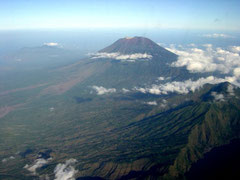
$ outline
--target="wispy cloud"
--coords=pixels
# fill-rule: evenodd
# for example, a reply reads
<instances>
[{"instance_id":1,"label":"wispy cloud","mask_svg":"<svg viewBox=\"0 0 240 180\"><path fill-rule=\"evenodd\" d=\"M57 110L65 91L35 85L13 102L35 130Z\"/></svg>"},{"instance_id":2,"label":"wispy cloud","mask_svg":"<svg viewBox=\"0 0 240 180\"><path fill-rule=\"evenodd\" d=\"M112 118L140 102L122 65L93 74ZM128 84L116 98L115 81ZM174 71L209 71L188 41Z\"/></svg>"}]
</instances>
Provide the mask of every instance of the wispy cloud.
<instances>
[{"instance_id":1,"label":"wispy cloud","mask_svg":"<svg viewBox=\"0 0 240 180\"><path fill-rule=\"evenodd\" d=\"M27 164L23 167L35 175L37 174L36 171L37 169L42 167L47 164L53 159L51 157L47 159L41 158L36 159L32 165L29 165Z\"/></svg>"},{"instance_id":2,"label":"wispy cloud","mask_svg":"<svg viewBox=\"0 0 240 180\"><path fill-rule=\"evenodd\" d=\"M156 101L151 101L145 102L145 104L153 106L157 106L158 105L162 108L168 107L167 106L167 101L164 99L162 99L162 100L158 102Z\"/></svg>"},{"instance_id":3,"label":"wispy cloud","mask_svg":"<svg viewBox=\"0 0 240 180\"><path fill-rule=\"evenodd\" d=\"M130 92L130 90L125 88L122 88L122 92L125 93L126 93Z\"/></svg>"},{"instance_id":4,"label":"wispy cloud","mask_svg":"<svg viewBox=\"0 0 240 180\"><path fill-rule=\"evenodd\" d=\"M109 94L107 93L112 93L116 92L116 89L114 88L108 88L110 89L105 88L102 86L92 86L92 88L96 91L98 95Z\"/></svg>"},{"instance_id":5,"label":"wispy cloud","mask_svg":"<svg viewBox=\"0 0 240 180\"><path fill-rule=\"evenodd\" d=\"M210 94L214 97L215 101L224 101L224 95L220 93L214 92L213 92Z\"/></svg>"},{"instance_id":6,"label":"wispy cloud","mask_svg":"<svg viewBox=\"0 0 240 180\"><path fill-rule=\"evenodd\" d=\"M158 105L156 101L148 101L150 102L145 102L145 104L149 105L153 105L154 106Z\"/></svg>"},{"instance_id":7,"label":"wispy cloud","mask_svg":"<svg viewBox=\"0 0 240 180\"><path fill-rule=\"evenodd\" d=\"M79 171L75 170L74 165L76 164L77 160L72 158L68 160L65 160L67 161L63 164L61 163L56 166L54 170L55 176L55 180L75 180L75 174Z\"/></svg>"},{"instance_id":8,"label":"wispy cloud","mask_svg":"<svg viewBox=\"0 0 240 180\"><path fill-rule=\"evenodd\" d=\"M93 53L88 55L90 55L92 59L113 59L122 61L126 61L135 62L135 60L139 59L146 60L153 58L151 57L153 56L146 53L142 53L126 54L122 54L118 52L114 53L110 53L102 52L100 53Z\"/></svg>"},{"instance_id":9,"label":"wispy cloud","mask_svg":"<svg viewBox=\"0 0 240 180\"><path fill-rule=\"evenodd\" d=\"M165 80L165 78L163 77L158 77L158 80L161 81Z\"/></svg>"},{"instance_id":10,"label":"wispy cloud","mask_svg":"<svg viewBox=\"0 0 240 180\"><path fill-rule=\"evenodd\" d=\"M59 46L59 44L55 42L47 42L49 43L44 43L45 46Z\"/></svg>"},{"instance_id":11,"label":"wispy cloud","mask_svg":"<svg viewBox=\"0 0 240 180\"><path fill-rule=\"evenodd\" d=\"M232 36L227 34L219 33L214 33L212 34L205 34L201 35L202 37L213 38L235 38Z\"/></svg>"},{"instance_id":12,"label":"wispy cloud","mask_svg":"<svg viewBox=\"0 0 240 180\"><path fill-rule=\"evenodd\" d=\"M164 108L167 107L167 100L163 99L160 105L160 107Z\"/></svg>"},{"instance_id":13,"label":"wispy cloud","mask_svg":"<svg viewBox=\"0 0 240 180\"><path fill-rule=\"evenodd\" d=\"M4 163L10 160L16 159L15 158L14 156L10 156L10 157L2 159L2 163Z\"/></svg>"},{"instance_id":14,"label":"wispy cloud","mask_svg":"<svg viewBox=\"0 0 240 180\"><path fill-rule=\"evenodd\" d=\"M228 91L229 95L234 96L235 95L234 91L235 87L234 86L230 84L227 88L227 93Z\"/></svg>"},{"instance_id":15,"label":"wispy cloud","mask_svg":"<svg viewBox=\"0 0 240 180\"><path fill-rule=\"evenodd\" d=\"M171 77L165 77L161 76L159 77L158 77L156 81L167 81L171 80Z\"/></svg>"}]
</instances>

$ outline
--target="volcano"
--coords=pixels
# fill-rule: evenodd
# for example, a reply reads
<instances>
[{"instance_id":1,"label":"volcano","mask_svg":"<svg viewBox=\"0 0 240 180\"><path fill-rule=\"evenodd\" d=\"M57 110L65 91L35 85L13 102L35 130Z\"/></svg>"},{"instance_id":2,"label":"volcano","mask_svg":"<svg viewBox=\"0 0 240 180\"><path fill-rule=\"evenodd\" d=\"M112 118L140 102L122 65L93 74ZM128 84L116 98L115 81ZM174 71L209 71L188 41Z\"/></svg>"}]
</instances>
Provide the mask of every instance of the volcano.
<instances>
[{"instance_id":1,"label":"volcano","mask_svg":"<svg viewBox=\"0 0 240 180\"><path fill-rule=\"evenodd\" d=\"M153 83L157 78L161 76L166 77L171 77L177 80L183 80L190 77L190 76L187 70L183 68L172 67L171 64L177 60L178 56L175 54L160 46L156 43L149 39L145 37L135 37L131 38L122 38L105 48L97 52L96 55L86 61L89 66L89 61L93 65L98 63L98 71L101 70L101 74L93 75L90 81L100 85L101 84L108 87L130 88L140 84Z\"/></svg>"},{"instance_id":2,"label":"volcano","mask_svg":"<svg viewBox=\"0 0 240 180\"><path fill-rule=\"evenodd\" d=\"M63 79L59 79L59 83L64 92L74 87L79 88L83 86L82 81L84 82L84 86L102 86L110 88L132 88L144 84L153 84L161 75L164 79L179 80L186 80L193 76L184 68L172 67L171 64L177 60L178 56L175 54L160 46L151 40L145 37L134 37L132 38L122 38L105 48L93 54L88 58L82 60L77 63L71 65L60 70L61 74L65 74ZM53 89L58 91L55 85Z\"/></svg>"},{"instance_id":3,"label":"volcano","mask_svg":"<svg viewBox=\"0 0 240 180\"><path fill-rule=\"evenodd\" d=\"M149 54L153 56L170 57L176 57L176 55L160 46L156 43L149 39L144 37L135 37L131 38L127 37L128 38L122 38L118 40L111 45L99 51L100 52L112 53L117 52L124 54L144 53L145 53Z\"/></svg>"}]
</instances>

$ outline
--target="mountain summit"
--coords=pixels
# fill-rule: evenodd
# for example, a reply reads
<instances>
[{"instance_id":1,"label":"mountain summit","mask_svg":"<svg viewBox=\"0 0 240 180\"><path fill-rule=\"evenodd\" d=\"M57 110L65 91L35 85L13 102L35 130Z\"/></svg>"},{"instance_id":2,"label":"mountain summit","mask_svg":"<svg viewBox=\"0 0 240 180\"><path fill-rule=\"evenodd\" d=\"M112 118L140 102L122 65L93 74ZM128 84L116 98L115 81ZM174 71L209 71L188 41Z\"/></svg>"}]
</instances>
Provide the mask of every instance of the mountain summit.
<instances>
[{"instance_id":1,"label":"mountain summit","mask_svg":"<svg viewBox=\"0 0 240 180\"><path fill-rule=\"evenodd\" d=\"M134 37L130 38L128 37L119 39L109 46L99 51L91 60L94 61L90 64L102 63L101 65L97 65L98 70L106 66L106 69L101 70L101 75L99 75L93 79L95 83L96 82L105 86L112 87L131 88L140 84L155 82L158 77L171 77L175 79L182 78L179 74L184 74L184 78L188 78L188 73L184 70L170 66L168 65L177 60L177 55L167 50L160 46L156 43L149 39L144 37ZM101 61L97 60L101 58Z\"/></svg>"},{"instance_id":2,"label":"mountain summit","mask_svg":"<svg viewBox=\"0 0 240 180\"><path fill-rule=\"evenodd\" d=\"M160 46L156 43L149 39L144 37L139 37L135 36L137 37L130 37L122 38L118 40L111 45L99 51L100 52L112 53L117 52L124 54L143 53L160 56L175 56L175 54L174 54Z\"/></svg>"}]
</instances>

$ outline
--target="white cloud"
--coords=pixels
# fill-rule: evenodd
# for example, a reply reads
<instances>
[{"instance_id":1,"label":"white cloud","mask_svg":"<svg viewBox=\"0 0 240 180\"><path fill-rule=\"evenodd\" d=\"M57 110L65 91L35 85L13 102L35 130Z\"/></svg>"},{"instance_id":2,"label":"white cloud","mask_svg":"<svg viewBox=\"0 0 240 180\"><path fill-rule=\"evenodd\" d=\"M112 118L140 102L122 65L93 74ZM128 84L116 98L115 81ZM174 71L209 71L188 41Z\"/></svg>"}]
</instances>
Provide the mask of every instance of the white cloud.
<instances>
[{"instance_id":1,"label":"white cloud","mask_svg":"<svg viewBox=\"0 0 240 180\"><path fill-rule=\"evenodd\" d=\"M114 53L110 53L103 52L99 53L93 53L88 55L90 55L92 59L98 59L102 58L113 59L122 61L135 62L135 60L139 59L143 59L146 60L147 58L147 60L152 58L152 55L150 55L146 53L142 53L126 54L121 54L118 52Z\"/></svg>"},{"instance_id":2,"label":"white cloud","mask_svg":"<svg viewBox=\"0 0 240 180\"><path fill-rule=\"evenodd\" d=\"M231 49L233 52L240 53L240 46L232 46Z\"/></svg>"},{"instance_id":3,"label":"white cloud","mask_svg":"<svg viewBox=\"0 0 240 180\"><path fill-rule=\"evenodd\" d=\"M158 77L158 80L161 81L165 80L165 78L163 77Z\"/></svg>"},{"instance_id":4,"label":"white cloud","mask_svg":"<svg viewBox=\"0 0 240 180\"><path fill-rule=\"evenodd\" d=\"M234 76L239 77L240 77L240 67L236 68L233 70L233 72Z\"/></svg>"},{"instance_id":5,"label":"white cloud","mask_svg":"<svg viewBox=\"0 0 240 180\"><path fill-rule=\"evenodd\" d=\"M2 163L4 163L8 161L7 157L6 159L5 157L3 160L2 158Z\"/></svg>"},{"instance_id":6,"label":"white cloud","mask_svg":"<svg viewBox=\"0 0 240 180\"><path fill-rule=\"evenodd\" d=\"M122 88L123 93L127 93L131 91L125 88Z\"/></svg>"},{"instance_id":7,"label":"white cloud","mask_svg":"<svg viewBox=\"0 0 240 180\"><path fill-rule=\"evenodd\" d=\"M165 108L167 105L167 100L163 99L161 105L160 103L160 107Z\"/></svg>"},{"instance_id":8,"label":"white cloud","mask_svg":"<svg viewBox=\"0 0 240 180\"><path fill-rule=\"evenodd\" d=\"M91 59L105 58L114 59L120 55L119 53L91 53L87 55L91 56Z\"/></svg>"},{"instance_id":9,"label":"white cloud","mask_svg":"<svg viewBox=\"0 0 240 180\"><path fill-rule=\"evenodd\" d=\"M75 170L74 166L77 161L78 160L74 159L70 158L72 159L66 160L67 161L63 164L61 164L61 163L56 166L54 170L55 176L55 180L75 180L75 174L79 171Z\"/></svg>"},{"instance_id":10,"label":"white cloud","mask_svg":"<svg viewBox=\"0 0 240 180\"><path fill-rule=\"evenodd\" d=\"M159 106L163 108L165 108L167 106L167 102L164 98L161 102L158 103L160 103ZM150 102L145 102L145 104L153 106L157 106L158 105L157 101L148 101Z\"/></svg>"},{"instance_id":11,"label":"white cloud","mask_svg":"<svg viewBox=\"0 0 240 180\"><path fill-rule=\"evenodd\" d=\"M229 84L227 88L227 92L232 96L234 96L235 95L234 90L234 86L230 84Z\"/></svg>"},{"instance_id":12,"label":"white cloud","mask_svg":"<svg viewBox=\"0 0 240 180\"><path fill-rule=\"evenodd\" d=\"M48 111L52 112L56 109L53 107L52 107L48 109L50 110Z\"/></svg>"},{"instance_id":13,"label":"white cloud","mask_svg":"<svg viewBox=\"0 0 240 180\"><path fill-rule=\"evenodd\" d=\"M157 104L157 102L155 101L148 101L150 102L146 102L145 104L152 105L156 106Z\"/></svg>"},{"instance_id":14,"label":"white cloud","mask_svg":"<svg viewBox=\"0 0 240 180\"><path fill-rule=\"evenodd\" d=\"M212 34L203 34L202 37L213 38L235 38L233 36L221 33L214 33Z\"/></svg>"},{"instance_id":15,"label":"white cloud","mask_svg":"<svg viewBox=\"0 0 240 180\"><path fill-rule=\"evenodd\" d=\"M165 105L167 102L167 100L163 99L162 101Z\"/></svg>"},{"instance_id":16,"label":"white cloud","mask_svg":"<svg viewBox=\"0 0 240 180\"><path fill-rule=\"evenodd\" d=\"M166 106L166 104L160 104L160 107L165 108Z\"/></svg>"},{"instance_id":17,"label":"white cloud","mask_svg":"<svg viewBox=\"0 0 240 180\"><path fill-rule=\"evenodd\" d=\"M92 86L92 88L96 91L98 95L109 94L107 93L112 93L116 92L116 89L114 88L108 88L110 89L105 88L102 86Z\"/></svg>"},{"instance_id":18,"label":"white cloud","mask_svg":"<svg viewBox=\"0 0 240 180\"><path fill-rule=\"evenodd\" d=\"M212 92L211 95L213 96L216 101L224 101L224 95L220 93L219 94L216 92Z\"/></svg>"},{"instance_id":19,"label":"white cloud","mask_svg":"<svg viewBox=\"0 0 240 180\"><path fill-rule=\"evenodd\" d=\"M232 47L227 50L220 48L213 48L211 44L205 44L203 49L193 48L184 48L180 50L179 50L174 47L170 48L167 49L179 55L179 57L177 61L171 64L171 66L177 67L181 67L185 66L190 72L194 73L199 72L197 73L213 72L217 71L221 73L222 74L226 74L231 75L240 76L240 55L237 53L235 51L238 50L238 47ZM235 50L234 52L233 49Z\"/></svg>"},{"instance_id":20,"label":"white cloud","mask_svg":"<svg viewBox=\"0 0 240 180\"><path fill-rule=\"evenodd\" d=\"M15 159L15 157L14 156L10 156L9 159L12 160L10 159Z\"/></svg>"},{"instance_id":21,"label":"white cloud","mask_svg":"<svg viewBox=\"0 0 240 180\"><path fill-rule=\"evenodd\" d=\"M213 76L210 76L206 78L199 78L198 80L194 81L193 81L190 79L182 82L178 81L169 82L164 84L158 84L160 85L154 84L150 87L144 88L139 88L135 87L134 90L144 93L156 94L157 95L172 93L185 94L189 93L190 91L193 92L198 89L202 87L203 85L207 83L212 84L216 84L227 81L228 79L229 78L222 79L224 78L217 78Z\"/></svg>"},{"instance_id":22,"label":"white cloud","mask_svg":"<svg viewBox=\"0 0 240 180\"><path fill-rule=\"evenodd\" d=\"M31 172L35 175L37 174L36 171L37 169L42 167L47 164L53 159L51 158L45 159L41 158L37 158L39 159L36 159L32 165L28 165L27 163L24 167L26 169Z\"/></svg>"},{"instance_id":23,"label":"white cloud","mask_svg":"<svg viewBox=\"0 0 240 180\"><path fill-rule=\"evenodd\" d=\"M44 45L49 46L59 46L59 44L54 42L50 42L48 43L44 43Z\"/></svg>"},{"instance_id":24,"label":"white cloud","mask_svg":"<svg viewBox=\"0 0 240 180\"><path fill-rule=\"evenodd\" d=\"M193 47L195 47L197 45L193 43L189 44L188 45L188 46Z\"/></svg>"},{"instance_id":25,"label":"white cloud","mask_svg":"<svg viewBox=\"0 0 240 180\"><path fill-rule=\"evenodd\" d=\"M152 57L153 56L146 53L142 54L143 53L136 53L134 54L128 54L120 55L117 57L116 58L116 59L121 60L125 60L130 59L134 60L139 59L151 59Z\"/></svg>"},{"instance_id":26,"label":"white cloud","mask_svg":"<svg viewBox=\"0 0 240 180\"><path fill-rule=\"evenodd\" d=\"M148 91L148 89L146 88L139 87L141 88L136 87L132 89L138 91L142 93L147 93Z\"/></svg>"},{"instance_id":27,"label":"white cloud","mask_svg":"<svg viewBox=\"0 0 240 180\"><path fill-rule=\"evenodd\" d=\"M10 157L2 159L2 163L4 163L10 160L16 159L15 158L14 156L10 156Z\"/></svg>"}]
</instances>

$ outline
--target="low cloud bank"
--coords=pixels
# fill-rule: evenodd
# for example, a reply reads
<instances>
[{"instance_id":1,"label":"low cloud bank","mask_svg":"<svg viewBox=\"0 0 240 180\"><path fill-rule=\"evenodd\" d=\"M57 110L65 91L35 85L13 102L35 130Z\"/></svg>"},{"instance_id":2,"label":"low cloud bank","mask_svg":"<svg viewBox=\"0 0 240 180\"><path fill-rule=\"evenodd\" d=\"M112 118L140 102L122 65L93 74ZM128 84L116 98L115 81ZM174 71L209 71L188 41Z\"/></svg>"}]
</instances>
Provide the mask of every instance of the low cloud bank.
<instances>
[{"instance_id":1,"label":"low cloud bank","mask_svg":"<svg viewBox=\"0 0 240 180\"><path fill-rule=\"evenodd\" d=\"M226 49L219 48L215 48L210 44L205 44L204 46L203 44L203 49L185 47L177 48L174 46L170 46L172 47L167 49L179 55L179 57L177 61L171 64L171 66L176 67L186 67L186 69L193 73L219 72L221 74L225 76L224 80L234 84L238 86L240 85L240 46L231 46ZM217 78L220 79L222 78Z\"/></svg>"},{"instance_id":2,"label":"low cloud bank","mask_svg":"<svg viewBox=\"0 0 240 180\"><path fill-rule=\"evenodd\" d=\"M135 62L135 60L140 59L144 59L144 60L148 59L147 60L152 58L152 55L150 55L146 53L142 53L126 54L122 54L117 52L115 53L107 53L104 52L100 53L95 53L89 54L91 57L91 59L102 59L106 58L109 59L113 59L122 61L126 61Z\"/></svg>"},{"instance_id":3,"label":"low cloud bank","mask_svg":"<svg viewBox=\"0 0 240 180\"><path fill-rule=\"evenodd\" d=\"M92 86L92 87L97 93L99 95L107 94L116 92L116 89L114 88L108 88L110 89L105 88L102 86Z\"/></svg>"},{"instance_id":4,"label":"low cloud bank","mask_svg":"<svg viewBox=\"0 0 240 180\"><path fill-rule=\"evenodd\" d=\"M79 171L75 170L74 165L76 164L77 160L72 158L68 160L65 160L67 161L63 164L61 163L56 166L54 170L55 176L55 180L75 180L75 174Z\"/></svg>"},{"instance_id":5,"label":"low cloud bank","mask_svg":"<svg viewBox=\"0 0 240 180\"><path fill-rule=\"evenodd\" d=\"M229 78L224 79L222 78L217 78L213 76L210 76L206 78L199 78L198 80L194 81L191 80L191 79L184 81L175 81L157 85L158 84L154 84L150 87L144 88L139 88L135 87L134 90L138 91L138 92L154 94L158 95L171 93L186 94L190 92L194 92L196 90L200 88L205 84L209 83L210 84L216 84L227 81L227 79L231 79Z\"/></svg>"},{"instance_id":6,"label":"low cloud bank","mask_svg":"<svg viewBox=\"0 0 240 180\"><path fill-rule=\"evenodd\" d=\"M215 33L211 34L203 34L202 37L213 38L235 38L232 36L227 34L219 33Z\"/></svg>"},{"instance_id":7,"label":"low cloud bank","mask_svg":"<svg viewBox=\"0 0 240 180\"><path fill-rule=\"evenodd\" d=\"M213 48L214 47L210 44L205 44L204 46L203 44L203 49L195 48L178 48L172 47L167 49L179 55L179 57L177 61L171 64L171 66L176 67L181 67L185 66L190 72L195 73L215 72L216 71L222 74L226 74L235 76L236 77L240 77L240 46L232 46L227 49L217 48Z\"/></svg>"}]
</instances>

